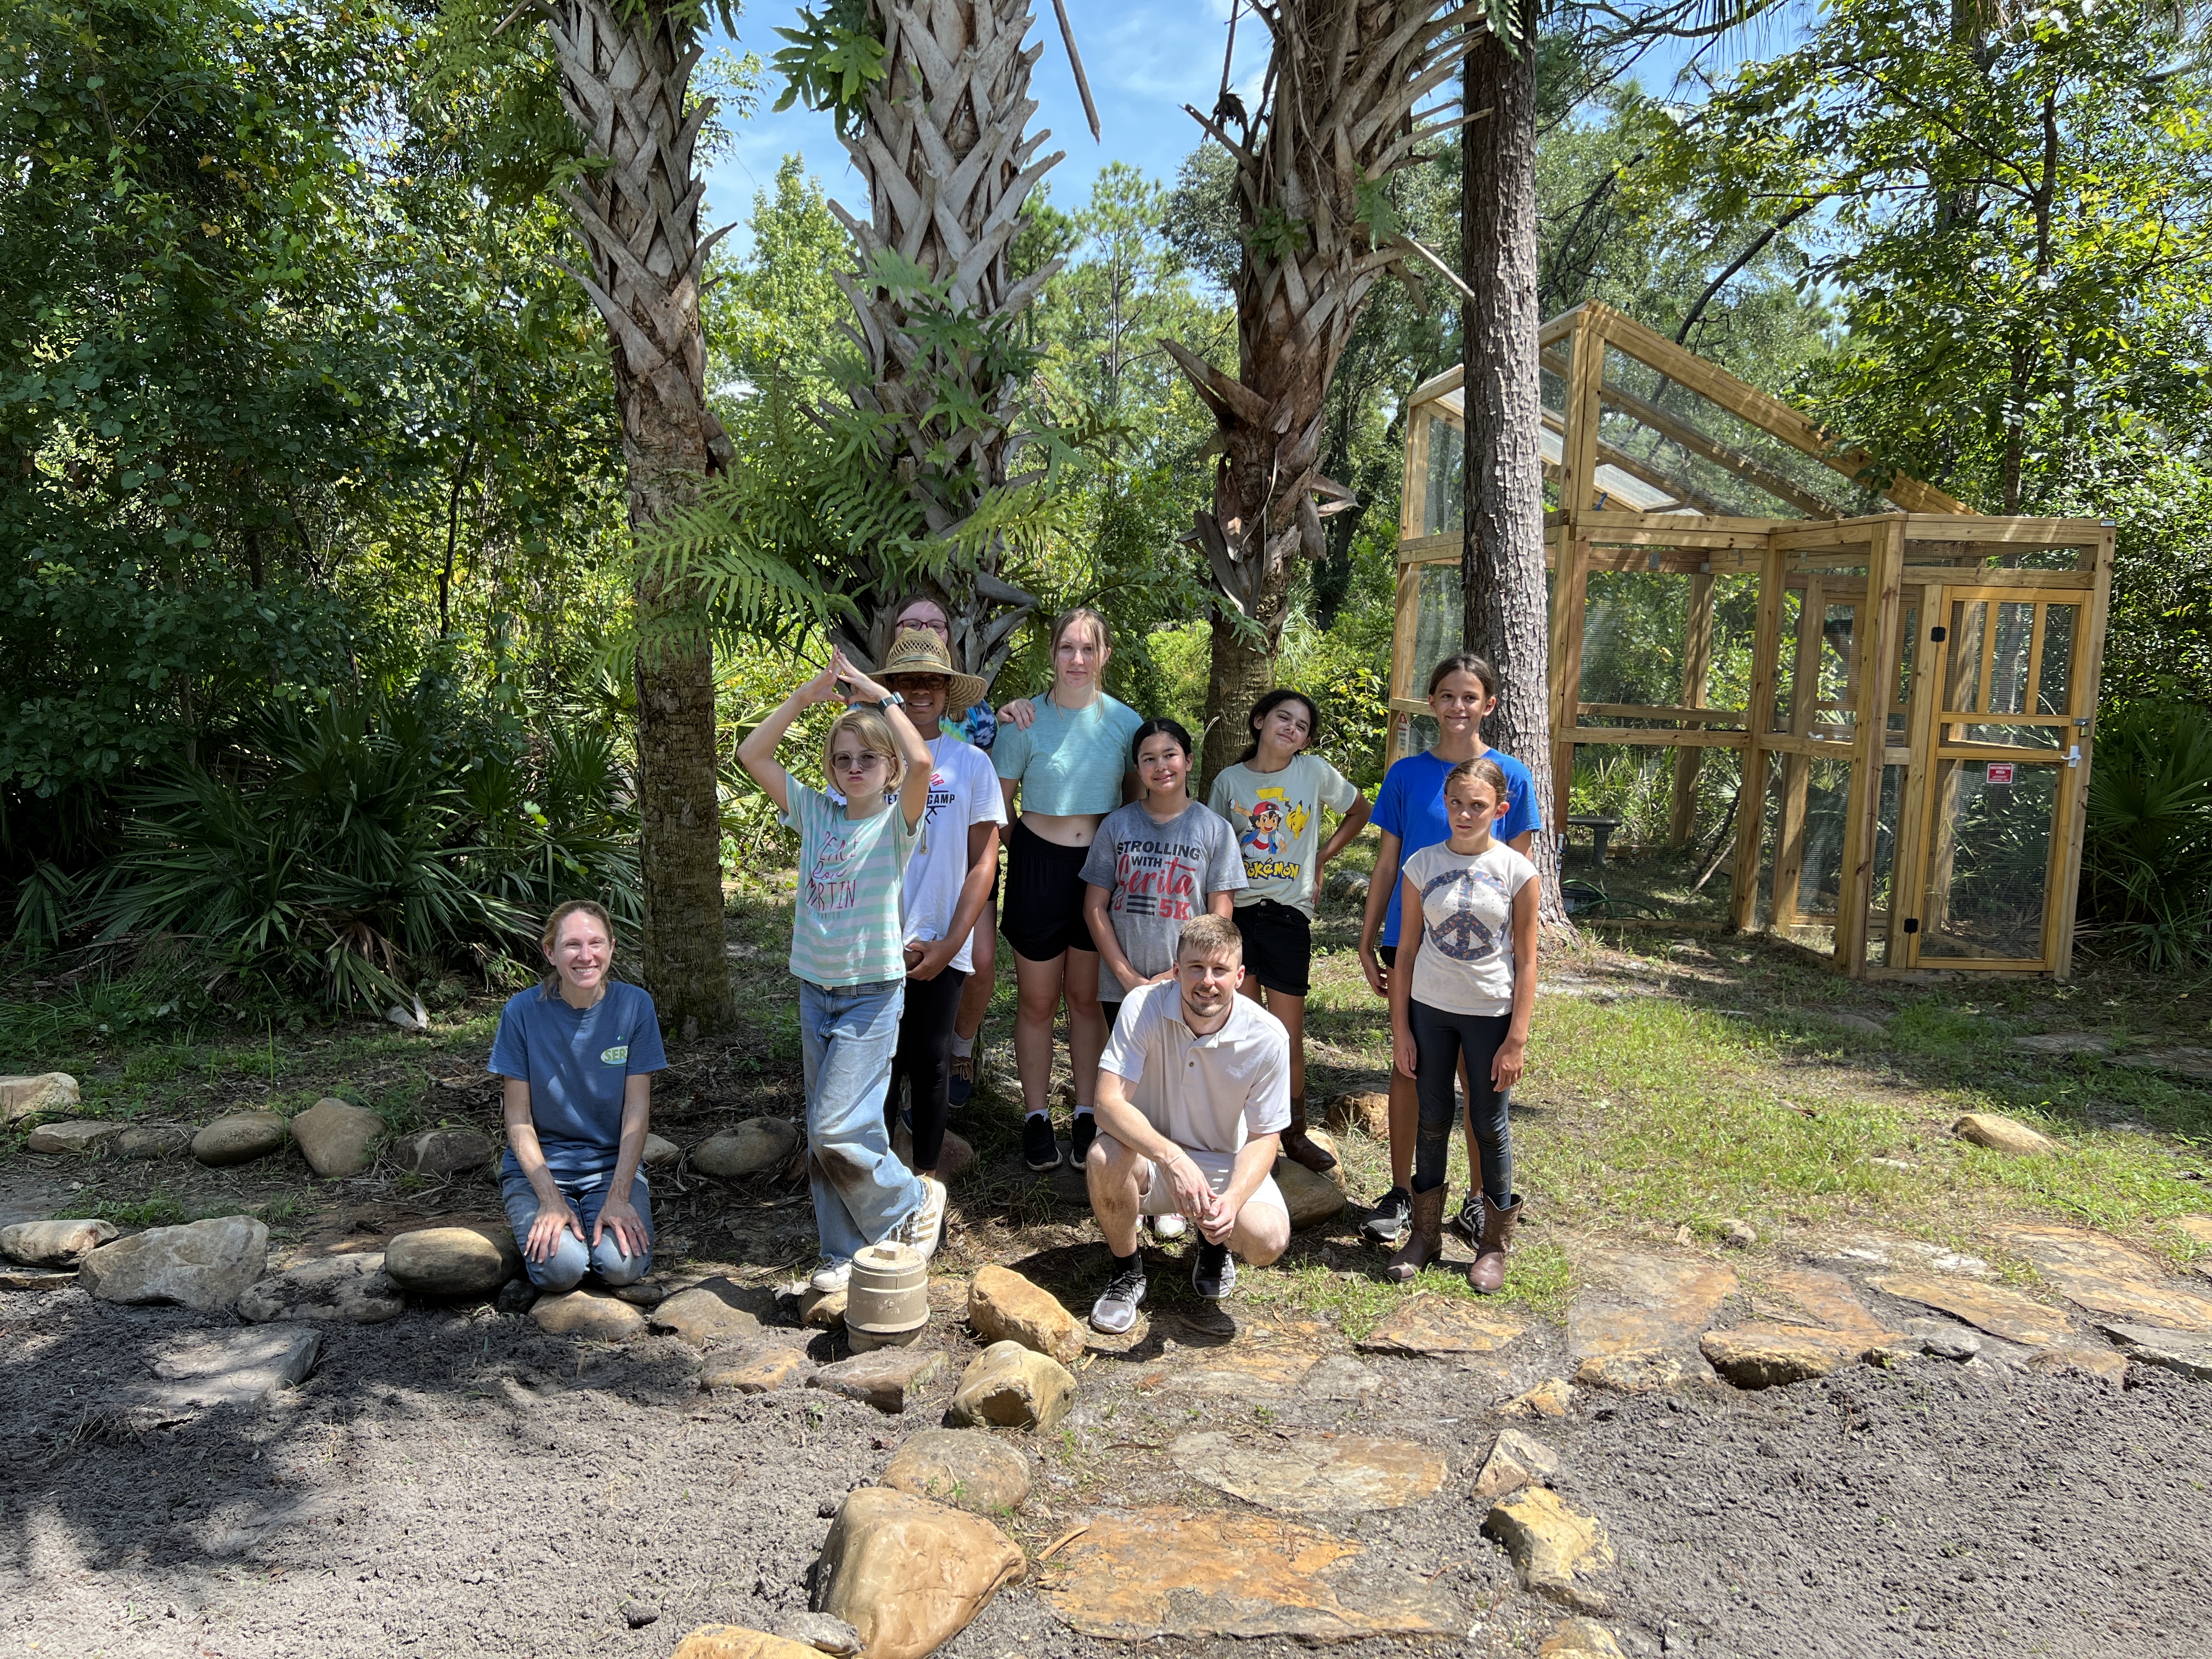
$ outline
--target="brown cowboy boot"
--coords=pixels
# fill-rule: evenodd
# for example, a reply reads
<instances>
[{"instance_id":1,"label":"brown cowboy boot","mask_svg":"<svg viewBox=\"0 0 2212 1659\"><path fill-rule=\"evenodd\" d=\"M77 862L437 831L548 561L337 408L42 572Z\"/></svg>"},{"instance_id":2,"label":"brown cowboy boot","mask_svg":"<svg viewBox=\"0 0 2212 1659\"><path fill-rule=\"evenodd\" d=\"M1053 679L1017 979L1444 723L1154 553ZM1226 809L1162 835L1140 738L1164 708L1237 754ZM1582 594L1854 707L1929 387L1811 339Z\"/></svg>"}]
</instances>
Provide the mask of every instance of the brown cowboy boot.
<instances>
[{"instance_id":1,"label":"brown cowboy boot","mask_svg":"<svg viewBox=\"0 0 2212 1659\"><path fill-rule=\"evenodd\" d=\"M1442 1221L1448 1188L1441 1183L1437 1188L1412 1195L1412 1219L1406 1242L1387 1263L1387 1274L1393 1281L1404 1282L1414 1278L1421 1268L1440 1255L1442 1249Z\"/></svg>"},{"instance_id":2,"label":"brown cowboy boot","mask_svg":"<svg viewBox=\"0 0 2212 1659\"><path fill-rule=\"evenodd\" d=\"M1481 1200L1483 1221L1476 1261L1468 1268L1468 1277L1470 1286L1479 1294L1494 1294L1501 1286L1505 1274L1511 1239L1524 1206L1521 1195L1515 1194L1510 1205L1502 1208L1484 1195Z\"/></svg>"},{"instance_id":3,"label":"brown cowboy boot","mask_svg":"<svg viewBox=\"0 0 2212 1659\"><path fill-rule=\"evenodd\" d=\"M1310 1138L1305 1120L1305 1108L1303 1097L1294 1097L1291 1103L1290 1123L1280 1136L1280 1149L1283 1153L1316 1174L1324 1174L1337 1165L1338 1159L1327 1149Z\"/></svg>"}]
</instances>

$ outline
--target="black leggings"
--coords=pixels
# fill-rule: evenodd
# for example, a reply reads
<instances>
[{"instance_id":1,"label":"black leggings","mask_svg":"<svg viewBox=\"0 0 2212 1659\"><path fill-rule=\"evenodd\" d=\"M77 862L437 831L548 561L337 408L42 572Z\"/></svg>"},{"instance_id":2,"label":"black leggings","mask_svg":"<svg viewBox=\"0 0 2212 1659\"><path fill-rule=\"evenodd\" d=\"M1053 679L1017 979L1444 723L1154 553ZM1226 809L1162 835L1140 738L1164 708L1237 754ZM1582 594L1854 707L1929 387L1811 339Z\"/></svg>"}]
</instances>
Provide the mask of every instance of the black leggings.
<instances>
[{"instance_id":1,"label":"black leggings","mask_svg":"<svg viewBox=\"0 0 2212 1659\"><path fill-rule=\"evenodd\" d=\"M1487 1016L1450 1013L1413 1000L1410 1004L1410 1024L1416 1048L1419 1118L1413 1191L1431 1191L1445 1181L1455 1104L1455 1085L1462 1049L1465 1054L1469 1088L1468 1109L1480 1152L1481 1186L1495 1205L1508 1206L1512 1195L1513 1167L1508 1109L1510 1091L1498 1091L1491 1080L1491 1066L1510 1027L1510 1014Z\"/></svg>"},{"instance_id":2,"label":"black leggings","mask_svg":"<svg viewBox=\"0 0 2212 1659\"><path fill-rule=\"evenodd\" d=\"M887 1133L896 1133L900 1079L910 1081L914 1168L933 1170L940 1159L949 1113L950 1064L955 1018L968 974L947 968L930 980L906 979L904 1001L884 1109Z\"/></svg>"}]
</instances>

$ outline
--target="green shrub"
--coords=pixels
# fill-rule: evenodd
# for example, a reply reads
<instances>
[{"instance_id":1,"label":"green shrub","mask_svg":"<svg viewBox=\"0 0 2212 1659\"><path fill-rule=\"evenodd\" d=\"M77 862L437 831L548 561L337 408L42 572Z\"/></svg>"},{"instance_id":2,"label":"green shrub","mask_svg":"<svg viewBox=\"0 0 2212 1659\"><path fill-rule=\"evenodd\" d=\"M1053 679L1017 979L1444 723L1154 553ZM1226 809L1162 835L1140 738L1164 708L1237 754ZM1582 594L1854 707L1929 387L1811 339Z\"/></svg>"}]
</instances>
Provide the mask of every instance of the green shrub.
<instances>
[{"instance_id":1,"label":"green shrub","mask_svg":"<svg viewBox=\"0 0 2212 1659\"><path fill-rule=\"evenodd\" d=\"M602 729L557 727L537 735L465 708L446 683L428 679L405 692L276 707L255 716L210 764L179 763L163 780L127 792L119 852L90 879L82 915L106 944L161 937L191 939L243 979L285 993L319 994L340 1006L404 995L406 984L454 963L489 967L514 951L528 951L543 912L566 897L596 897L632 931L640 918L635 810L615 745Z\"/></svg>"},{"instance_id":2,"label":"green shrub","mask_svg":"<svg viewBox=\"0 0 2212 1659\"><path fill-rule=\"evenodd\" d=\"M2194 706L2145 704L2123 708L2102 718L2088 791L2080 912L2086 935L2160 969L2212 957L2212 717Z\"/></svg>"}]
</instances>

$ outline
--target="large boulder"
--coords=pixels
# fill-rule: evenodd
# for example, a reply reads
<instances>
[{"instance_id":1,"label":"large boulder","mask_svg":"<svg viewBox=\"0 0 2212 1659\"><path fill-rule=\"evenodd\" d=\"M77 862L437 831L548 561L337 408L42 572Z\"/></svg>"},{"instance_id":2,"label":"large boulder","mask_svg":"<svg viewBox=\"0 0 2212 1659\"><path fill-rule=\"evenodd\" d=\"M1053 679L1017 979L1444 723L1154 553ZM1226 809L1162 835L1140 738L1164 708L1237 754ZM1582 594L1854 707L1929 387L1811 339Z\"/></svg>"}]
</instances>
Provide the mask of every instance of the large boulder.
<instances>
[{"instance_id":1,"label":"large boulder","mask_svg":"<svg viewBox=\"0 0 2212 1659\"><path fill-rule=\"evenodd\" d=\"M1332 1218L1340 1212L1347 1201L1344 1188L1328 1175L1316 1174L1288 1158L1278 1158L1272 1172L1283 1195L1293 1230L1300 1230ZM1343 1165L1340 1160L1331 1173L1340 1179Z\"/></svg>"},{"instance_id":2,"label":"large boulder","mask_svg":"<svg viewBox=\"0 0 2212 1659\"><path fill-rule=\"evenodd\" d=\"M791 1157L799 1142L799 1129L787 1120L764 1117L749 1120L727 1131L716 1133L693 1148L690 1158L690 1168L703 1174L726 1179L749 1176L781 1168Z\"/></svg>"},{"instance_id":3,"label":"large boulder","mask_svg":"<svg viewBox=\"0 0 2212 1659\"><path fill-rule=\"evenodd\" d=\"M997 1265L986 1265L975 1274L969 1284L968 1314L970 1324L988 1344L1010 1340L1068 1365L1082 1356L1086 1342L1085 1328L1052 1295L1018 1273Z\"/></svg>"},{"instance_id":4,"label":"large boulder","mask_svg":"<svg viewBox=\"0 0 2212 1659\"><path fill-rule=\"evenodd\" d=\"M1502 1544L1513 1561L1522 1588L1575 1612L1603 1614L1610 1605L1604 1591L1589 1581L1614 1565L1615 1553L1602 1525L1545 1486L1523 1486L1498 1498L1490 1508L1480 1530Z\"/></svg>"},{"instance_id":5,"label":"large boulder","mask_svg":"<svg viewBox=\"0 0 2212 1659\"><path fill-rule=\"evenodd\" d=\"M9 1124L33 1115L64 1114L78 1108L81 1097L77 1080L70 1074L57 1072L29 1075L0 1075L0 1123Z\"/></svg>"},{"instance_id":6,"label":"large boulder","mask_svg":"<svg viewBox=\"0 0 2212 1659\"><path fill-rule=\"evenodd\" d=\"M33 1153L63 1155L94 1153L124 1131L125 1125L115 1121L73 1120L43 1123L31 1131L25 1143L27 1151Z\"/></svg>"},{"instance_id":7,"label":"large boulder","mask_svg":"<svg viewBox=\"0 0 2212 1659\"><path fill-rule=\"evenodd\" d=\"M640 1167L648 1171L656 1171L674 1167L682 1157L681 1147L658 1134L647 1133L641 1154Z\"/></svg>"},{"instance_id":8,"label":"large boulder","mask_svg":"<svg viewBox=\"0 0 2212 1659\"><path fill-rule=\"evenodd\" d=\"M1027 1460L1012 1445L1001 1439L968 1430L925 1429L905 1441L879 1476L879 1485L981 1514L1005 1514L1019 1507L1029 1495L1032 1478Z\"/></svg>"},{"instance_id":9,"label":"large boulder","mask_svg":"<svg viewBox=\"0 0 2212 1659\"><path fill-rule=\"evenodd\" d=\"M132 1124L107 1144L107 1153L113 1159L129 1161L147 1161L170 1158L186 1151L195 1133L190 1125L173 1122Z\"/></svg>"},{"instance_id":10,"label":"large boulder","mask_svg":"<svg viewBox=\"0 0 2212 1659\"><path fill-rule=\"evenodd\" d=\"M303 1381L320 1354L321 1336L312 1326L270 1325L247 1331L191 1333L168 1347L150 1366L159 1382L152 1390L153 1403L164 1412L186 1413L223 1404L248 1405Z\"/></svg>"},{"instance_id":11,"label":"large boulder","mask_svg":"<svg viewBox=\"0 0 2212 1659\"><path fill-rule=\"evenodd\" d=\"M405 1291L428 1297L465 1299L489 1297L523 1270L520 1253L509 1231L504 1228L450 1226L417 1230L395 1236L386 1246L384 1269L396 1285Z\"/></svg>"},{"instance_id":12,"label":"large boulder","mask_svg":"<svg viewBox=\"0 0 2212 1659\"><path fill-rule=\"evenodd\" d=\"M75 1268L94 1249L117 1237L118 1229L105 1219L57 1219L20 1223L0 1229L0 1254L19 1262L39 1266Z\"/></svg>"},{"instance_id":13,"label":"large boulder","mask_svg":"<svg viewBox=\"0 0 2212 1659\"><path fill-rule=\"evenodd\" d=\"M401 1150L400 1162L410 1170L434 1179L477 1170L490 1162L499 1149L490 1137L472 1130L450 1128L425 1131L404 1142Z\"/></svg>"},{"instance_id":14,"label":"large boulder","mask_svg":"<svg viewBox=\"0 0 2212 1659\"><path fill-rule=\"evenodd\" d=\"M394 1319L404 1310L404 1296L383 1269L383 1252L341 1254L311 1261L264 1279L250 1286L238 1299L235 1310L249 1322L265 1322L292 1318L368 1324Z\"/></svg>"},{"instance_id":15,"label":"large boulder","mask_svg":"<svg viewBox=\"0 0 2212 1659\"><path fill-rule=\"evenodd\" d=\"M717 1276L660 1301L648 1317L653 1330L672 1334L702 1351L714 1341L734 1344L753 1341L760 1337L764 1322L775 1316L777 1298L770 1289L740 1287L726 1278Z\"/></svg>"},{"instance_id":16,"label":"large boulder","mask_svg":"<svg viewBox=\"0 0 2212 1659\"><path fill-rule=\"evenodd\" d=\"M291 1137L289 1124L283 1117L274 1113L258 1112L229 1115L209 1123L194 1135L191 1144L191 1157L203 1164L212 1167L229 1167L250 1162L281 1150Z\"/></svg>"},{"instance_id":17,"label":"large boulder","mask_svg":"<svg viewBox=\"0 0 2212 1659\"><path fill-rule=\"evenodd\" d=\"M204 1312L230 1305L266 1271L269 1230L258 1218L234 1216L153 1230L102 1246L86 1257L80 1271L80 1285L95 1298L125 1304L175 1303Z\"/></svg>"},{"instance_id":18,"label":"large boulder","mask_svg":"<svg viewBox=\"0 0 2212 1659\"><path fill-rule=\"evenodd\" d=\"M603 1291L580 1290L540 1297L532 1305L528 1316L544 1332L611 1342L628 1341L646 1334L646 1317L637 1308Z\"/></svg>"},{"instance_id":19,"label":"large boulder","mask_svg":"<svg viewBox=\"0 0 2212 1659\"><path fill-rule=\"evenodd\" d=\"M314 1174L327 1180L357 1175L370 1164L372 1151L383 1133L383 1121L377 1113L345 1101L326 1097L290 1120L290 1133Z\"/></svg>"},{"instance_id":20,"label":"large boulder","mask_svg":"<svg viewBox=\"0 0 2212 1659\"><path fill-rule=\"evenodd\" d=\"M821 1550L816 1577L815 1609L846 1621L860 1635L865 1659L925 1659L967 1626L1001 1586L1019 1578L1026 1565L1021 1550L996 1527L958 1510L902 1492L878 1487L856 1490L846 1497Z\"/></svg>"},{"instance_id":21,"label":"large boulder","mask_svg":"<svg viewBox=\"0 0 2212 1659\"><path fill-rule=\"evenodd\" d=\"M949 1409L950 1421L963 1425L988 1425L1046 1431L1054 1428L1072 1409L1075 1390L1074 1378L1066 1367L1048 1357L1010 1340L993 1344L967 1366Z\"/></svg>"}]
</instances>

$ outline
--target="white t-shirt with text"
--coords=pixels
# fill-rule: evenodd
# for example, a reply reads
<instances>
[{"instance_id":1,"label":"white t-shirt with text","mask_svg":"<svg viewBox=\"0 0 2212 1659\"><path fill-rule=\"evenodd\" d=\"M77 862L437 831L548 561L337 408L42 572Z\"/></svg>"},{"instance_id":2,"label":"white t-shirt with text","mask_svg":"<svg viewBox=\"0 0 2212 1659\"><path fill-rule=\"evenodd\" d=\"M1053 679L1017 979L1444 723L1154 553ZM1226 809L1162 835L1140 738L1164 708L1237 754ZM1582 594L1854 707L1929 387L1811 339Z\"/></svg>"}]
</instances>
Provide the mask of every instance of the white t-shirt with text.
<instances>
[{"instance_id":1,"label":"white t-shirt with text","mask_svg":"<svg viewBox=\"0 0 2212 1659\"><path fill-rule=\"evenodd\" d=\"M969 830L977 823L1006 822L1003 793L989 756L957 737L941 735L930 743L933 765L927 809L922 822L921 837L907 868L902 908L905 942L933 942L946 937L968 872L966 852ZM963 940L950 967L962 972L972 971L972 937Z\"/></svg>"}]
</instances>

